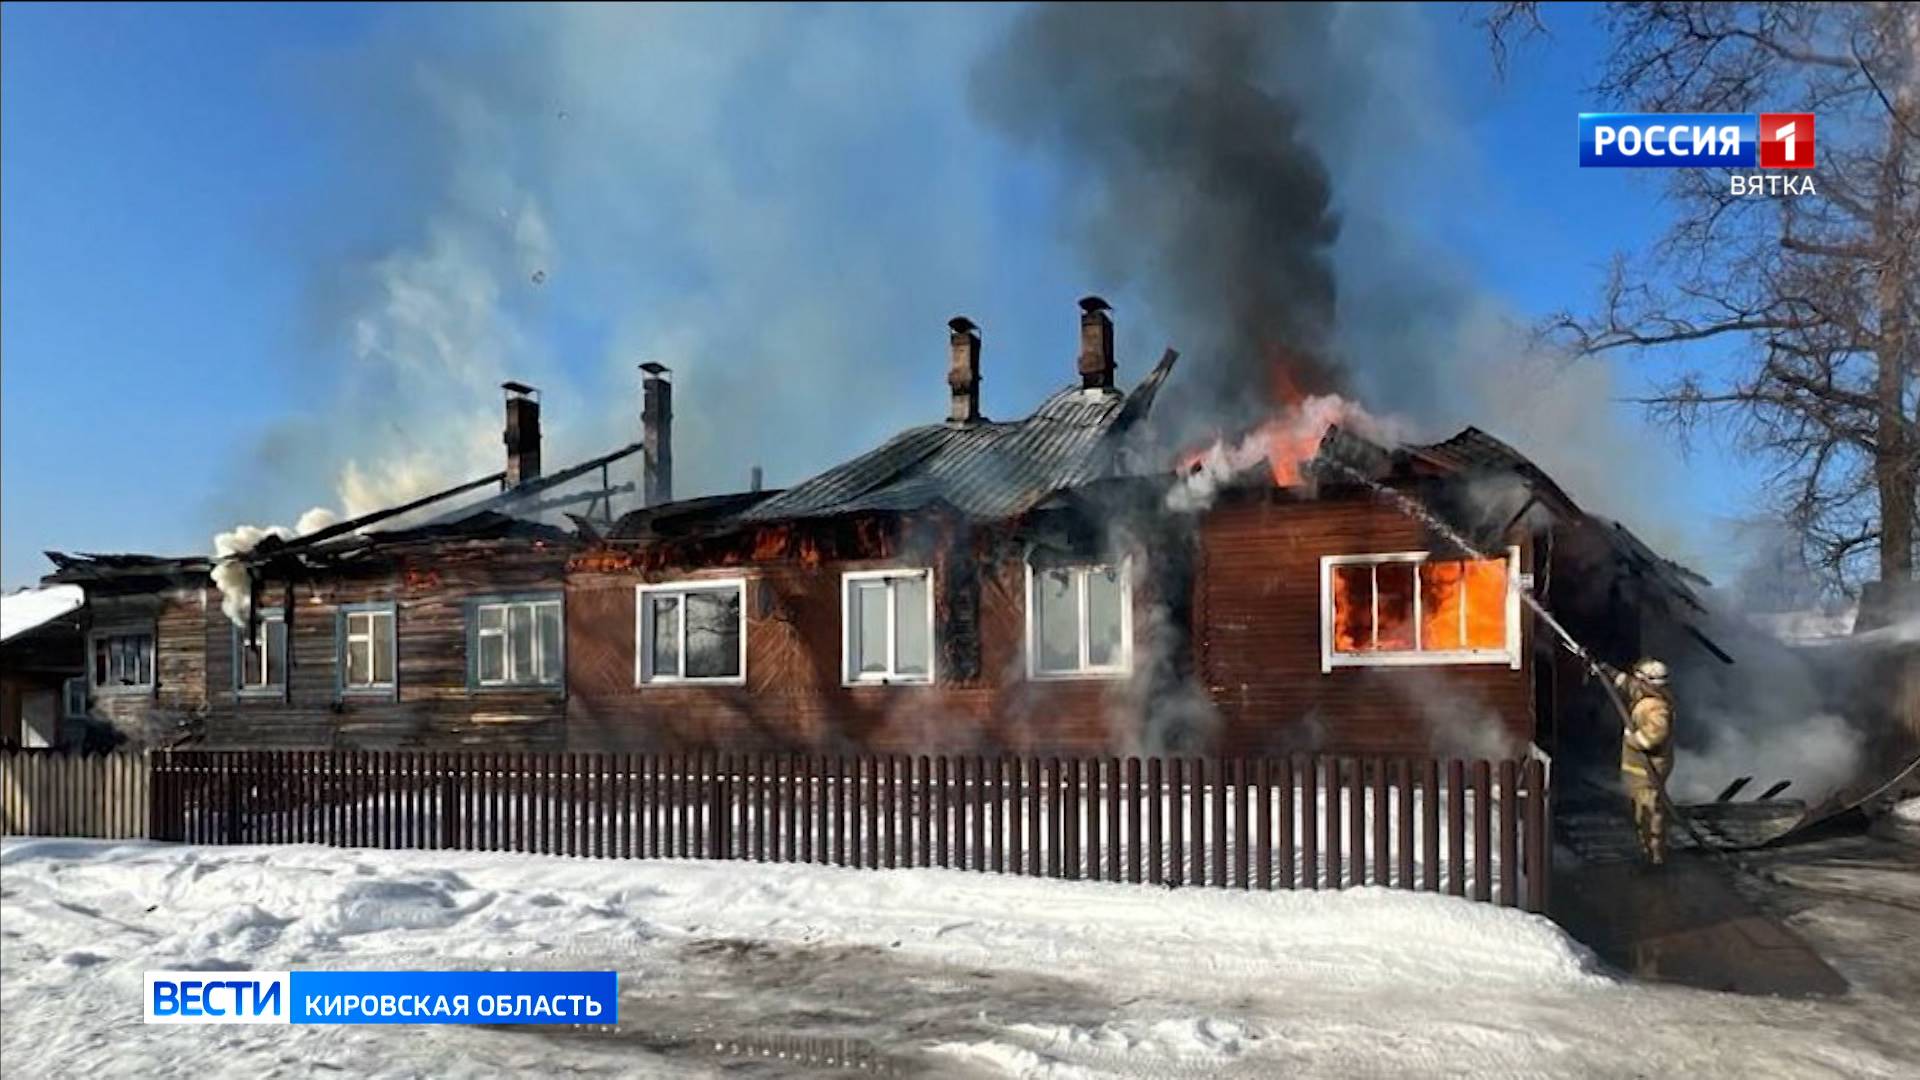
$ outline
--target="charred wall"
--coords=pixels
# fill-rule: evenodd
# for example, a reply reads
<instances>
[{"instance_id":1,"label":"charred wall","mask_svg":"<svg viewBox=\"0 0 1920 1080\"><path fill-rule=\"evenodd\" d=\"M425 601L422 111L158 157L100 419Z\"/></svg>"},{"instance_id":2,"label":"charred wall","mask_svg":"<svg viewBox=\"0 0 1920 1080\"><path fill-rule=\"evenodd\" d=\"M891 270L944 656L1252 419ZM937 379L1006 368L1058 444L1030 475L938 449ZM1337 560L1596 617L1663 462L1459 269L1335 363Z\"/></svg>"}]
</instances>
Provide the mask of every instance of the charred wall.
<instances>
[{"instance_id":1,"label":"charred wall","mask_svg":"<svg viewBox=\"0 0 1920 1080\"><path fill-rule=\"evenodd\" d=\"M215 606L202 624L209 690L208 745L319 748L479 747L526 750L561 748L566 687L515 689L480 688L469 685L468 605L479 598L562 593L565 553L550 546L514 545L432 548L380 560L374 565L263 579L259 594L262 610L282 612L288 624L288 667L284 692L269 694L236 690L234 627ZM346 606L392 604L395 618L396 686L390 691L346 691L340 686L340 615Z\"/></svg>"},{"instance_id":2,"label":"charred wall","mask_svg":"<svg viewBox=\"0 0 1920 1080\"><path fill-rule=\"evenodd\" d=\"M217 617L219 608L208 587L183 585L147 592L120 593L90 590L85 625L87 631L86 662L91 665L93 636L116 633L151 633L154 641L153 685L146 688L89 686L89 717L111 728L114 734L137 745L163 745L177 739L205 717L208 704L208 657L203 644L203 629L209 610Z\"/></svg>"}]
</instances>

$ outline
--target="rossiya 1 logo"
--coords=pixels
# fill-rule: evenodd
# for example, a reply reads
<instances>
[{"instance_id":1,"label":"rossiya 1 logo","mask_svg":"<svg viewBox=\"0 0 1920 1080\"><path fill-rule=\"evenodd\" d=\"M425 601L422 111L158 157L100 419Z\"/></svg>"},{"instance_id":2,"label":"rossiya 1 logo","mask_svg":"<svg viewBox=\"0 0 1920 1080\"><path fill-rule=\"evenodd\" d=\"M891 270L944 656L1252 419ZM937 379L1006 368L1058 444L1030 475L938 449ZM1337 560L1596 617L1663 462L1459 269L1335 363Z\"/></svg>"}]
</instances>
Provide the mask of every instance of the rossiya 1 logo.
<instances>
[{"instance_id":1,"label":"rossiya 1 logo","mask_svg":"<svg viewBox=\"0 0 1920 1080\"><path fill-rule=\"evenodd\" d=\"M1580 113L1579 118L1579 163L1582 168L1706 168L1780 170L1812 170L1817 162L1814 113L1704 114L1648 113ZM1729 172L1729 194L1736 196L1816 195L1812 172Z\"/></svg>"}]
</instances>

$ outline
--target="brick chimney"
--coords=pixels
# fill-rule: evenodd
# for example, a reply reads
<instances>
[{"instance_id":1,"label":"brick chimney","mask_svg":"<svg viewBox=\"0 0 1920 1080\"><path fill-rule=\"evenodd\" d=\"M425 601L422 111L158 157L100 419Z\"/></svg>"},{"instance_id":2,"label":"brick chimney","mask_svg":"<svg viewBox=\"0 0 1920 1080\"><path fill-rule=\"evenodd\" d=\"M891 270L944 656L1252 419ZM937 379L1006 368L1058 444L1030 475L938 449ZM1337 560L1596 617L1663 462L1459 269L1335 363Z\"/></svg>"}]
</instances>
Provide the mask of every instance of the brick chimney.
<instances>
[{"instance_id":1,"label":"brick chimney","mask_svg":"<svg viewBox=\"0 0 1920 1080\"><path fill-rule=\"evenodd\" d=\"M672 387L669 368L655 361L638 365L643 374L642 435L643 445L643 498L645 506L654 506L672 501L673 474L672 453Z\"/></svg>"},{"instance_id":2,"label":"brick chimney","mask_svg":"<svg viewBox=\"0 0 1920 1080\"><path fill-rule=\"evenodd\" d=\"M950 362L948 380L951 395L949 421L958 424L973 423L982 419L980 407L980 365L981 339L978 328L963 315L950 319Z\"/></svg>"},{"instance_id":3,"label":"brick chimney","mask_svg":"<svg viewBox=\"0 0 1920 1080\"><path fill-rule=\"evenodd\" d=\"M510 381L501 384L505 396L505 425L503 439L506 449L505 485L510 488L539 478L541 474L541 440L538 393L535 388L521 383Z\"/></svg>"},{"instance_id":4,"label":"brick chimney","mask_svg":"<svg viewBox=\"0 0 1920 1080\"><path fill-rule=\"evenodd\" d=\"M1106 313L1111 309L1107 302L1097 296L1086 296L1078 302L1081 309L1080 349L1077 365L1084 389L1113 389L1115 366L1112 321Z\"/></svg>"}]
</instances>

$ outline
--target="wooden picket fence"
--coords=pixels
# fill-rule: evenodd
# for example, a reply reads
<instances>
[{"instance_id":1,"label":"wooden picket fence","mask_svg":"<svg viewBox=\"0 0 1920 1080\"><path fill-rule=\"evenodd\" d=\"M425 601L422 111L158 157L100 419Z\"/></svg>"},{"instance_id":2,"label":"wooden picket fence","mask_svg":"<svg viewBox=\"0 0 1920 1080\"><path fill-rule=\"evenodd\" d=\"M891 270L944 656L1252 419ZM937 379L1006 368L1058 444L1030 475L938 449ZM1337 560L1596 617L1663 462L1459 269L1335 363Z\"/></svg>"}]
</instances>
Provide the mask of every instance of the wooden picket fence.
<instances>
[{"instance_id":1,"label":"wooden picket fence","mask_svg":"<svg viewBox=\"0 0 1920 1080\"><path fill-rule=\"evenodd\" d=\"M150 774L146 755L129 751L89 755L49 750L0 751L0 835L64 836L115 839L141 838L149 836Z\"/></svg>"},{"instance_id":2,"label":"wooden picket fence","mask_svg":"<svg viewBox=\"0 0 1920 1080\"><path fill-rule=\"evenodd\" d=\"M1115 882L1252 889L1376 886L1439 892L1543 912L1548 881L1548 786L1541 762L1386 758L1284 757L1244 759L722 754L509 753L408 751L174 751L152 753L152 837L201 844L306 843L405 849L509 851L607 858L691 858L813 863L862 868L931 867Z\"/></svg>"}]
</instances>

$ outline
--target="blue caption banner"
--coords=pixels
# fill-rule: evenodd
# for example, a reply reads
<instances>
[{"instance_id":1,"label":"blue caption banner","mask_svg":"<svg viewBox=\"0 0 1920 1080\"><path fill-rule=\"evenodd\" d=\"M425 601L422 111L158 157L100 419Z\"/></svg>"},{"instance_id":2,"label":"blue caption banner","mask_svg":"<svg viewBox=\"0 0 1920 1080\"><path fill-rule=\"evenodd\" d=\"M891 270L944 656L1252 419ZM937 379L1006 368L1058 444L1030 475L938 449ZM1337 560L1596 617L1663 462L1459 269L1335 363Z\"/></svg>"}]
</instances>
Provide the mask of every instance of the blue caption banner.
<instances>
[{"instance_id":1,"label":"blue caption banner","mask_svg":"<svg viewBox=\"0 0 1920 1080\"><path fill-rule=\"evenodd\" d=\"M1580 113L1579 118L1579 166L1586 168L1754 167L1758 161L1759 123L1758 114Z\"/></svg>"},{"instance_id":2,"label":"blue caption banner","mask_svg":"<svg viewBox=\"0 0 1920 1080\"><path fill-rule=\"evenodd\" d=\"M289 981L290 1023L299 1024L612 1024L618 1021L618 975L613 971L443 972L348 971L292 972Z\"/></svg>"}]
</instances>

